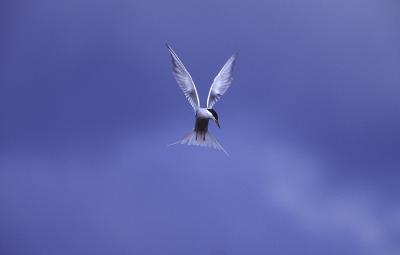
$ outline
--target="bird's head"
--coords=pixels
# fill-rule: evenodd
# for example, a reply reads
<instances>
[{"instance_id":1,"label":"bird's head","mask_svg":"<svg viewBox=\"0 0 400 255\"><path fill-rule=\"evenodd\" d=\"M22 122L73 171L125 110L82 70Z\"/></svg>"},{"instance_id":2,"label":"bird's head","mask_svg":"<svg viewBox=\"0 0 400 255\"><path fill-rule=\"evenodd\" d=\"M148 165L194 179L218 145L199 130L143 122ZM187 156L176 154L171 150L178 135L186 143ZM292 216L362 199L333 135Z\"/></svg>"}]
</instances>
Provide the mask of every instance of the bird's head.
<instances>
[{"instance_id":1,"label":"bird's head","mask_svg":"<svg viewBox=\"0 0 400 255\"><path fill-rule=\"evenodd\" d=\"M213 109L206 109L212 114L212 118L213 120L220 129L220 126L218 120L218 116L217 112Z\"/></svg>"}]
</instances>

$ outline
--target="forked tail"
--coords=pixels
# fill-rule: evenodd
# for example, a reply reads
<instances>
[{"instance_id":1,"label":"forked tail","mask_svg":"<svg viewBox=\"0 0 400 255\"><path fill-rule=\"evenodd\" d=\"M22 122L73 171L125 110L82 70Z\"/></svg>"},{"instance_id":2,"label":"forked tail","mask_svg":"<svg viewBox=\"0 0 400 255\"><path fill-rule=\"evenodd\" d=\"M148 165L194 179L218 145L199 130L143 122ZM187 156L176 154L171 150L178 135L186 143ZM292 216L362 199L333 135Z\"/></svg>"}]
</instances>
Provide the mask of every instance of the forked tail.
<instances>
[{"instance_id":1,"label":"forked tail","mask_svg":"<svg viewBox=\"0 0 400 255\"><path fill-rule=\"evenodd\" d=\"M223 147L214 136L209 133L208 131L204 132L197 132L193 130L180 140L169 145L169 146L179 144L183 144L197 146L209 147L217 150L222 151L227 155L229 155Z\"/></svg>"}]
</instances>

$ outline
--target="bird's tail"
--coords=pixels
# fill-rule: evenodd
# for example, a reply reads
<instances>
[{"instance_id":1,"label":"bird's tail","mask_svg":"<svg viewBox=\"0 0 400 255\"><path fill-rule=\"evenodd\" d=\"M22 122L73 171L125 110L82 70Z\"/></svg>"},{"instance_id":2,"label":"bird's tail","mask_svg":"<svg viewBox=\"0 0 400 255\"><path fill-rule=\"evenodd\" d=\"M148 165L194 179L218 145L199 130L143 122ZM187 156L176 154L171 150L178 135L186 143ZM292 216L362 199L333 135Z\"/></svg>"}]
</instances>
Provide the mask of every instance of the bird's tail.
<instances>
[{"instance_id":1,"label":"bird's tail","mask_svg":"<svg viewBox=\"0 0 400 255\"><path fill-rule=\"evenodd\" d=\"M183 144L197 146L209 147L217 150L222 151L227 155L229 155L223 147L214 136L209 133L208 131L204 132L197 132L193 130L182 138L182 139L169 145L169 146L179 144Z\"/></svg>"}]
</instances>

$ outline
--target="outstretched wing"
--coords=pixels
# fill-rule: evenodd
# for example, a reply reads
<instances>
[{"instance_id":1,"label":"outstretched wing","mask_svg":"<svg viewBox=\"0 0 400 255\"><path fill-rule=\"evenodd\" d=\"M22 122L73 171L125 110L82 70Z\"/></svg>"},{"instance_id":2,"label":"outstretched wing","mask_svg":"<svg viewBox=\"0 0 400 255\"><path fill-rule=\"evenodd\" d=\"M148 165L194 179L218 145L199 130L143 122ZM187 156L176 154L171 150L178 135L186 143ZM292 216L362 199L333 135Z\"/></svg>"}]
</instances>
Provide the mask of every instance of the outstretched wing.
<instances>
[{"instance_id":1,"label":"outstretched wing","mask_svg":"<svg viewBox=\"0 0 400 255\"><path fill-rule=\"evenodd\" d=\"M207 108L211 109L217 101L221 98L223 94L227 91L231 84L233 79L232 72L233 72L233 68L236 58L236 54L230 57L215 78L210 88L207 100Z\"/></svg>"},{"instance_id":2,"label":"outstretched wing","mask_svg":"<svg viewBox=\"0 0 400 255\"><path fill-rule=\"evenodd\" d=\"M171 45L166 44L172 59L173 69L173 74L178 84L182 90L184 94L195 111L199 108L200 104L199 98L198 95L195 84L194 83L191 76L187 70L182 62L174 51L170 46Z\"/></svg>"}]
</instances>

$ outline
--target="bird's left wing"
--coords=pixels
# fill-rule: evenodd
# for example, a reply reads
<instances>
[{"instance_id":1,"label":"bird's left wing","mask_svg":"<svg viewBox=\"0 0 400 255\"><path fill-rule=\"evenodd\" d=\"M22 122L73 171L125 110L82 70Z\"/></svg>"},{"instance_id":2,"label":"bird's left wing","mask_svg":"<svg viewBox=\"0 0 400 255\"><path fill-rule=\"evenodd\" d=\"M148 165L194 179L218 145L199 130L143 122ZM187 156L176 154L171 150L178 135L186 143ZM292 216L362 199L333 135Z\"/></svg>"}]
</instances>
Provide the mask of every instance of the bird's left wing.
<instances>
[{"instance_id":1,"label":"bird's left wing","mask_svg":"<svg viewBox=\"0 0 400 255\"><path fill-rule=\"evenodd\" d=\"M167 47L170 53L172 59L173 69L173 73L176 80L178 84L182 90L184 94L195 111L200 107L200 103L196 87L189 72L186 69L182 62L174 51L170 46L171 45L166 44Z\"/></svg>"},{"instance_id":2,"label":"bird's left wing","mask_svg":"<svg viewBox=\"0 0 400 255\"><path fill-rule=\"evenodd\" d=\"M207 100L207 108L211 109L214 105L222 96L228 89L230 86L232 82L233 78L232 74L235 61L236 61L236 53L229 58L216 77L215 77L213 82L210 88Z\"/></svg>"}]
</instances>

